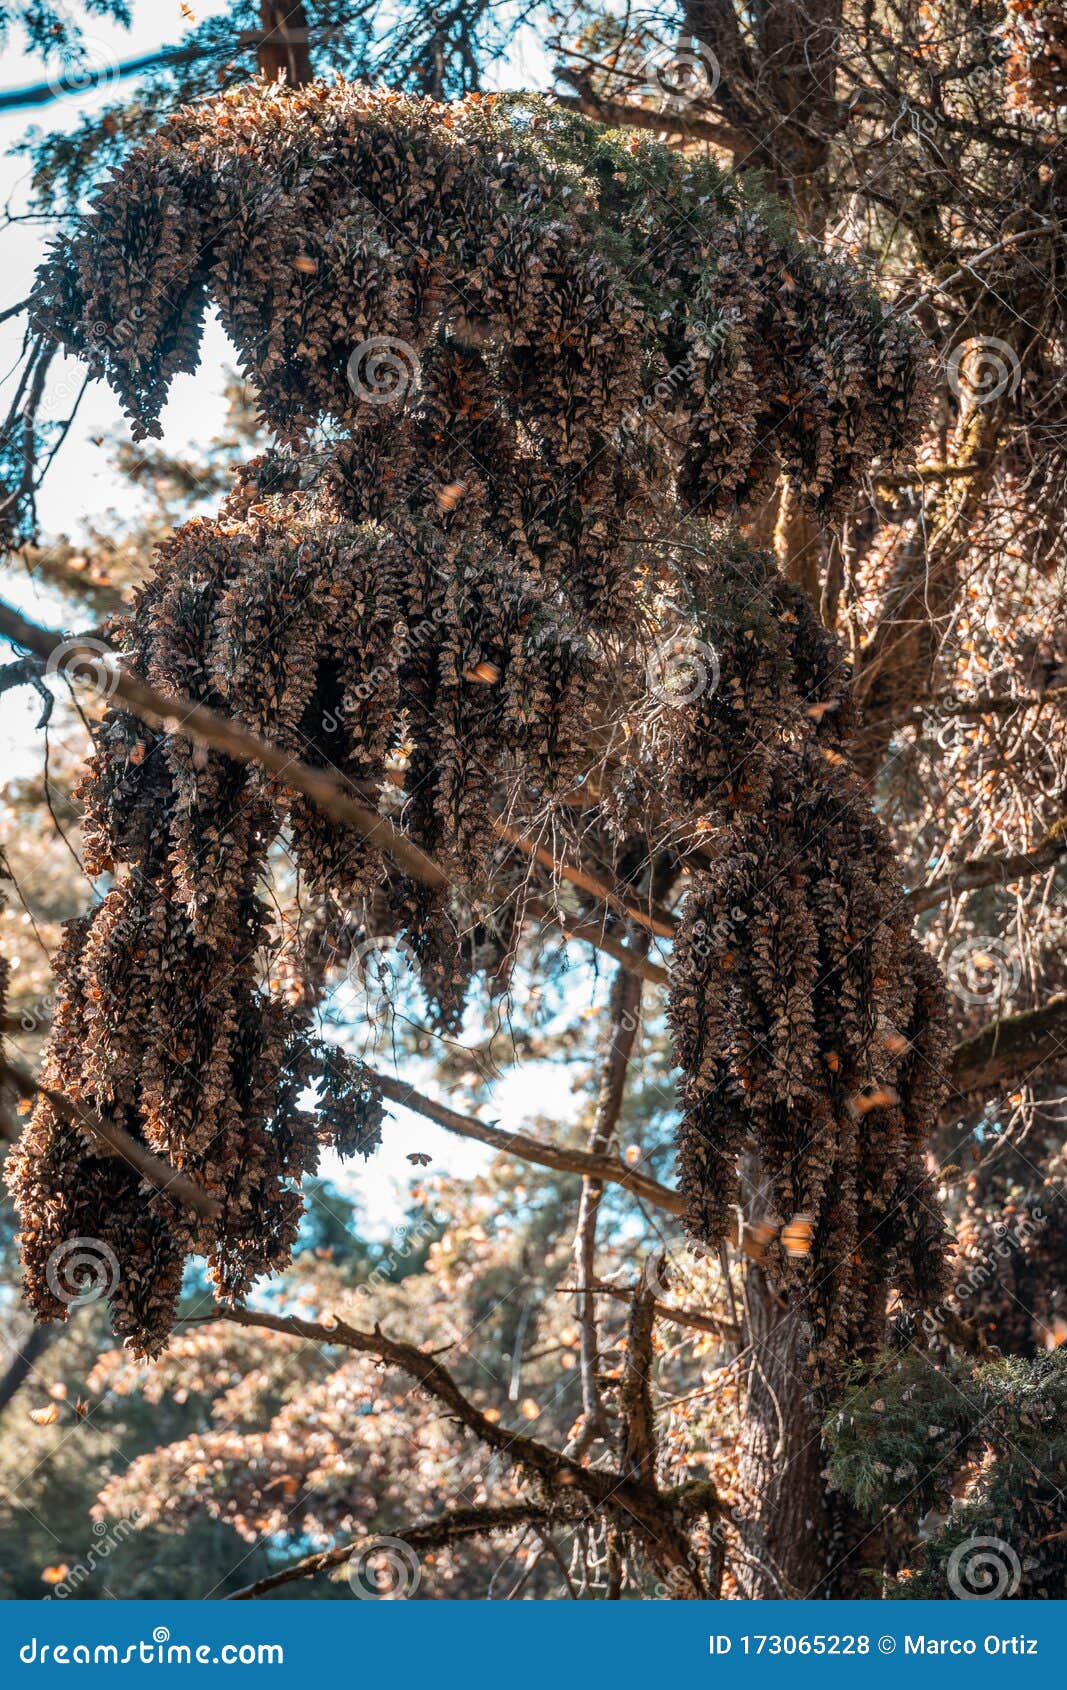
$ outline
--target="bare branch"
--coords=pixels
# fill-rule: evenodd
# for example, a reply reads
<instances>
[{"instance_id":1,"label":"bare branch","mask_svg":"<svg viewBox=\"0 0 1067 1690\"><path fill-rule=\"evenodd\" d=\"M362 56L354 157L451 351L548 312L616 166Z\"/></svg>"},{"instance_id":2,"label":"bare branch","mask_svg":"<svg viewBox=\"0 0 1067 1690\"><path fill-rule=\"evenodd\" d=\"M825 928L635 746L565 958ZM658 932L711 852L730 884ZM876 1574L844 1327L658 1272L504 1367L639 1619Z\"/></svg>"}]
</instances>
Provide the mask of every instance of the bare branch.
<instances>
[{"instance_id":1,"label":"bare branch","mask_svg":"<svg viewBox=\"0 0 1067 1690\"><path fill-rule=\"evenodd\" d=\"M498 836L504 839L565 880L592 894L619 913L657 936L673 938L677 924L668 912L654 910L650 913L626 901L617 890L603 879L578 866L573 866L555 858L545 847L539 845L499 819L492 824Z\"/></svg>"},{"instance_id":2,"label":"bare branch","mask_svg":"<svg viewBox=\"0 0 1067 1690\"><path fill-rule=\"evenodd\" d=\"M991 855L965 861L925 886L912 889L907 895L907 904L916 914L928 910L949 899L970 891L992 886L1004 886L1043 872L1061 862L1067 854L1067 819L1056 825L1034 850L1001 856Z\"/></svg>"},{"instance_id":3,"label":"bare branch","mask_svg":"<svg viewBox=\"0 0 1067 1690\"><path fill-rule=\"evenodd\" d=\"M740 1327L727 1317L710 1314L704 1311L678 1307L657 1300L655 1304L655 1318L680 1326L691 1328L732 1341L738 1341L740 1334ZM590 1293L608 1295L622 1301L631 1302L635 1293L633 1288L606 1283L588 1286Z\"/></svg>"},{"instance_id":4,"label":"bare branch","mask_svg":"<svg viewBox=\"0 0 1067 1690\"><path fill-rule=\"evenodd\" d=\"M584 116L617 128L638 128L676 137L683 141L704 141L732 152L749 150L752 139L745 133L713 119L695 116L684 111L660 112L622 100L599 97L583 86L583 93L572 95L554 95L555 103Z\"/></svg>"},{"instance_id":5,"label":"bare branch","mask_svg":"<svg viewBox=\"0 0 1067 1690\"><path fill-rule=\"evenodd\" d=\"M494 1507L488 1506L454 1510L434 1520L397 1528L392 1534L417 1552L443 1546L477 1536L510 1531L519 1526L546 1524L550 1517L548 1509L532 1501ZM229 1595L226 1600L247 1600L260 1597L287 1583L311 1577L347 1562L359 1547L357 1543L349 1542L306 1557Z\"/></svg>"},{"instance_id":6,"label":"bare branch","mask_svg":"<svg viewBox=\"0 0 1067 1690\"><path fill-rule=\"evenodd\" d=\"M512 1133L461 1114L417 1091L413 1086L368 1067L367 1073L388 1100L409 1108L461 1136L478 1140L504 1153L559 1172L572 1173L619 1185L646 1202L680 1217L685 1211L685 1202L680 1193L610 1155L600 1155L547 1143L524 1133ZM746 1224L742 1239L742 1251L757 1261L765 1254L767 1235Z\"/></svg>"}]
</instances>

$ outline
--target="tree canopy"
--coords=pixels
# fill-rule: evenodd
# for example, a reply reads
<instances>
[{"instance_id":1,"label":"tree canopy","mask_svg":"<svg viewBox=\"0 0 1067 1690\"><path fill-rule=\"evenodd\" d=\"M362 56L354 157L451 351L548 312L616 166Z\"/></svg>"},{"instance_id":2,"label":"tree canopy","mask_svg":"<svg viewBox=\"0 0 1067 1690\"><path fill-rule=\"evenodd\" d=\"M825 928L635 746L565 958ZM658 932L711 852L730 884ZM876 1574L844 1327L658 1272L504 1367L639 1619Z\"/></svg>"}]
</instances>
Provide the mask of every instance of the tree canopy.
<instances>
[{"instance_id":1,"label":"tree canopy","mask_svg":"<svg viewBox=\"0 0 1067 1690\"><path fill-rule=\"evenodd\" d=\"M7 1161L28 1307L83 1355L87 1282L125 1348L98 1357L93 1389L177 1407L168 1437L141 1426L132 1467L97 1475L95 1513L155 1532L220 1523L253 1554L256 1595L337 1570L367 1576L366 1516L403 1536L402 1584L473 1594L511 1533L531 1595L963 1595L996 1542L998 1595L1054 1595L1062 1581L1062 1150L1063 584L1059 8L773 7L758 18L717 3L622 22L593 11L559 39L555 95L483 92L483 71L510 28L491 5L381 21L357 6L245 7L202 26L149 71L170 105L35 145L37 203L65 217L26 300L25 363L2 440L5 534L16 556L92 608L96 625L67 639L3 606L0 628L20 649L4 690L64 675L91 683L90 755L62 794L91 890L54 949L55 995L5 1072L34 1109ZM121 463L158 497L142 529L89 539L90 570L40 536L37 494L66 435L39 403L61 352L110 385L130 422ZM340 1157L372 1156L399 1131L391 1106L492 1148L497 1159L471 1182L416 1170L410 1229L381 1272L349 1219L312 1242ZM233 430L196 466L153 444L171 384L198 371L206 314L216 312L238 364ZM577 1071L578 1122L508 1129L483 1114L507 1069ZM28 828L58 829L49 768L17 797ZM417 1506L404 1512L404 1448L421 1451ZM367 82L387 36L397 54L388 89ZM468 1346L483 1328L487 1379Z\"/></svg>"}]
</instances>

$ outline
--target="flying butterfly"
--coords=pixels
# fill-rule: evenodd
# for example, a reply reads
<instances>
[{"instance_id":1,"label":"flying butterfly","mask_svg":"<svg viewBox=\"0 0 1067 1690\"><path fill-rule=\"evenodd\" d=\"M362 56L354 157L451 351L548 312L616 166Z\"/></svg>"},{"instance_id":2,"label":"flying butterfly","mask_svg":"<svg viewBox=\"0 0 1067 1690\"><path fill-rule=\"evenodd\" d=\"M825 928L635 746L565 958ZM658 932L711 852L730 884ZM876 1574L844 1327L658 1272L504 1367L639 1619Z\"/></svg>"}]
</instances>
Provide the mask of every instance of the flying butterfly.
<instances>
[{"instance_id":1,"label":"flying butterfly","mask_svg":"<svg viewBox=\"0 0 1067 1690\"><path fill-rule=\"evenodd\" d=\"M797 1213L782 1228L779 1236L783 1249L791 1259L803 1258L810 1253L814 1229L814 1221L812 1215L805 1213Z\"/></svg>"},{"instance_id":2,"label":"flying butterfly","mask_svg":"<svg viewBox=\"0 0 1067 1690\"><path fill-rule=\"evenodd\" d=\"M436 496L438 505L443 512L450 512L458 505L466 490L466 483L462 481L455 481L442 486L438 491Z\"/></svg>"},{"instance_id":3,"label":"flying butterfly","mask_svg":"<svg viewBox=\"0 0 1067 1690\"><path fill-rule=\"evenodd\" d=\"M899 1105L901 1101L900 1094L890 1085L871 1084L858 1091L850 1100L850 1105L856 1114L863 1115L877 1108Z\"/></svg>"}]
</instances>

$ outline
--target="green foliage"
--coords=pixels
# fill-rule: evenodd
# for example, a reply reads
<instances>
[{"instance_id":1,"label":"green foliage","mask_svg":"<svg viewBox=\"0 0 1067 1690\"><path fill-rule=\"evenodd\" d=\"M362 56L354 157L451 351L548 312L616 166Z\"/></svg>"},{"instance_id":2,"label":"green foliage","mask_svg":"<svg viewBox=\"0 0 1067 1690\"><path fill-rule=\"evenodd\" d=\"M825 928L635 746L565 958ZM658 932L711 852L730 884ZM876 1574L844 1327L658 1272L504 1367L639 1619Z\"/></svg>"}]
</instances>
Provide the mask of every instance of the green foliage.
<instances>
[{"instance_id":1,"label":"green foliage","mask_svg":"<svg viewBox=\"0 0 1067 1690\"><path fill-rule=\"evenodd\" d=\"M957 1387L948 1368L941 1370L924 1354L914 1350L904 1355L883 1351L871 1365L853 1368L841 1402L825 1420L823 1431L830 1450L829 1473L832 1485L843 1492L869 1518L877 1518L885 1508L899 1509L913 1519L948 1500L958 1463L951 1459L974 1426L974 1411L966 1396Z\"/></svg>"},{"instance_id":2,"label":"green foliage","mask_svg":"<svg viewBox=\"0 0 1067 1690\"><path fill-rule=\"evenodd\" d=\"M924 1514L924 1541L914 1547L914 1561L886 1592L894 1598L949 1597L953 1579L964 1579L976 1539L1007 1547L995 1551L1015 1588L1004 1593L1030 1597L1062 1595L1066 1569L1063 1488L1067 1473L1067 1355L1057 1350L1034 1361L1012 1356L975 1366L953 1358L938 1364L914 1350L905 1355L883 1354L862 1383L859 1376L823 1429L830 1451L828 1478L872 1521L887 1511L914 1528Z\"/></svg>"}]
</instances>

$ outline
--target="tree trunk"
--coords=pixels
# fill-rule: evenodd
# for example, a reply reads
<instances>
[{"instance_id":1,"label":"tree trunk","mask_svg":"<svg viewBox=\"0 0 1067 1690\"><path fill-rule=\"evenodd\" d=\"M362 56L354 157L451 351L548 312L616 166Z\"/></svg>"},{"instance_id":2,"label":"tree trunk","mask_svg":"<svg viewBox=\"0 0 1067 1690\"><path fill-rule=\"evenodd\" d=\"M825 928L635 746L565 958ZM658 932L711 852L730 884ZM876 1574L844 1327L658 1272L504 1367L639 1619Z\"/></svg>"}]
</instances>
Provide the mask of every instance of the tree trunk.
<instances>
[{"instance_id":1,"label":"tree trunk","mask_svg":"<svg viewBox=\"0 0 1067 1690\"><path fill-rule=\"evenodd\" d=\"M733 1567L742 1596L749 1599L781 1599L828 1595L824 1580L833 1563L833 1524L825 1493L819 1419L809 1402L803 1376L806 1347L797 1317L777 1298L758 1265L746 1264L742 1345L748 1355L738 1474L742 1499L738 1522L745 1560Z\"/></svg>"},{"instance_id":2,"label":"tree trunk","mask_svg":"<svg viewBox=\"0 0 1067 1690\"><path fill-rule=\"evenodd\" d=\"M33 1370L37 1362L64 1328L57 1324L39 1324L30 1328L16 1348L0 1381L0 1412L5 1409Z\"/></svg>"},{"instance_id":3,"label":"tree trunk","mask_svg":"<svg viewBox=\"0 0 1067 1690\"><path fill-rule=\"evenodd\" d=\"M820 607L822 591L823 553L823 531L821 526L804 507L794 483L786 477L782 485L774 535L774 547L779 567L786 578L804 588L816 611Z\"/></svg>"},{"instance_id":4,"label":"tree trunk","mask_svg":"<svg viewBox=\"0 0 1067 1690\"><path fill-rule=\"evenodd\" d=\"M289 0L261 0L260 11L261 25L265 39L258 45L257 58L259 73L272 82L284 79L289 87L301 86L313 80L306 13L300 0L289 4Z\"/></svg>"}]
</instances>

